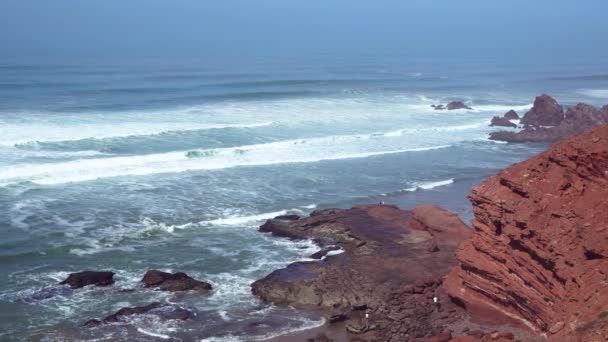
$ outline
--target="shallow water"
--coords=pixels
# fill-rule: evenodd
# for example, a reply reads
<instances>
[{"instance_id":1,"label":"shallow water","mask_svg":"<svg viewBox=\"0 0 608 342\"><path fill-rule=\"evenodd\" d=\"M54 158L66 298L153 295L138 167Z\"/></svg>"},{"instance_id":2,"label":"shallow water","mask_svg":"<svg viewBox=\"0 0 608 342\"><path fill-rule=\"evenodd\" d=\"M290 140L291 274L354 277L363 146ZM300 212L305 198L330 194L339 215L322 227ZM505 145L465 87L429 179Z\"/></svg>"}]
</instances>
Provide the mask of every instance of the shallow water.
<instances>
[{"instance_id":1,"label":"shallow water","mask_svg":"<svg viewBox=\"0 0 608 342\"><path fill-rule=\"evenodd\" d=\"M263 220L285 213L305 214L317 208L385 201L409 208L419 203L437 203L459 213L464 220L472 218L466 196L471 187L501 169L543 150L547 146L498 144L487 140L489 118L513 108L522 115L539 92L550 92L566 105L581 100L601 105L608 81L595 66L465 66L404 66L400 65L266 66L228 70L198 66L0 66L0 220L0 340L122 339L139 340L159 339L252 340L323 323L318 317L286 308L277 308L260 303L250 293L249 284L288 263L305 258L317 249L309 242L293 242L257 233L256 228ZM90 330L79 327L86 319L103 317L124 306L144 304L154 301L177 303L197 313L192 322L160 322L145 316L123 326ZM148 290L121 293L120 289L140 288L139 279L151 268L184 272L212 283L215 288L209 296L166 294ZM116 283L112 288L74 290L48 289L72 272L87 269L116 271ZM463 99L474 109L437 113L429 105L454 99Z\"/></svg>"}]
</instances>

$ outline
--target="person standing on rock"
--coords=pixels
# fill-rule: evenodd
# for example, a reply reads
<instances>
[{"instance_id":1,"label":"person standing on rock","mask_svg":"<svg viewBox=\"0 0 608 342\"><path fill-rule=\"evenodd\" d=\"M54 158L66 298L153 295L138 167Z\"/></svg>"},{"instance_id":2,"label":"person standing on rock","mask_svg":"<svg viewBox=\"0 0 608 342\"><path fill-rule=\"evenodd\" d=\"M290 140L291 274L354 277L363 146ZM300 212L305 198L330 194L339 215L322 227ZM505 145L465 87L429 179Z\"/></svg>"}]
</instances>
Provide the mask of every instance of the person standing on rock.
<instances>
[{"instance_id":1,"label":"person standing on rock","mask_svg":"<svg viewBox=\"0 0 608 342\"><path fill-rule=\"evenodd\" d=\"M442 311L441 310L441 305L439 301L439 299L436 294L433 298L433 302L436 307L438 312Z\"/></svg>"}]
</instances>

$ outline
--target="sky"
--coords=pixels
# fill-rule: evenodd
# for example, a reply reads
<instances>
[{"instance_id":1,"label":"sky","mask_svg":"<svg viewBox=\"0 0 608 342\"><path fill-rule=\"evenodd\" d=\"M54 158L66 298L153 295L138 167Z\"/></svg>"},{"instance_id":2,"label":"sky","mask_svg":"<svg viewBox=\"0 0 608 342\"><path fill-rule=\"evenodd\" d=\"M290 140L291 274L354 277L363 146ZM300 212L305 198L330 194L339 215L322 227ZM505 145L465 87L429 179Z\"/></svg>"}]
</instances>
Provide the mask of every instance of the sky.
<instances>
[{"instance_id":1,"label":"sky","mask_svg":"<svg viewBox=\"0 0 608 342\"><path fill-rule=\"evenodd\" d=\"M0 0L0 62L61 61L68 63L79 61L205 60L242 62L247 60L312 59L327 56L337 59L357 58L361 56L421 59L504 60L562 60L567 61L608 59L608 20L604 17L608 11L608 0L459 0L158 0Z\"/></svg>"}]
</instances>

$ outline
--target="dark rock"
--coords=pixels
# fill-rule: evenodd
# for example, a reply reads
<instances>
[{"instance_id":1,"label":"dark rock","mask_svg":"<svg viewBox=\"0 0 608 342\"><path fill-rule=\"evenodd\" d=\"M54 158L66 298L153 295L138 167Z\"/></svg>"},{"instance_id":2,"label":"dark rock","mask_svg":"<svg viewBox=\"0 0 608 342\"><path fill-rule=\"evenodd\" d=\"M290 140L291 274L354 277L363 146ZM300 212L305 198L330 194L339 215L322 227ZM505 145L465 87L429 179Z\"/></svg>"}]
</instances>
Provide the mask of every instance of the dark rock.
<instances>
[{"instance_id":1,"label":"dark rock","mask_svg":"<svg viewBox=\"0 0 608 342\"><path fill-rule=\"evenodd\" d=\"M447 110L468 109L472 109L472 108L466 105L461 101L453 101L447 104Z\"/></svg>"},{"instance_id":2,"label":"dark rock","mask_svg":"<svg viewBox=\"0 0 608 342\"><path fill-rule=\"evenodd\" d=\"M349 318L347 314L343 313L335 313L326 318L329 324L340 322L345 321Z\"/></svg>"},{"instance_id":3,"label":"dark rock","mask_svg":"<svg viewBox=\"0 0 608 342\"><path fill-rule=\"evenodd\" d=\"M527 112L521 120L520 123L526 126L532 126L536 127L545 126L558 126L564 119L564 112L562 106L553 98L545 94L542 95L535 98L534 104L531 110Z\"/></svg>"},{"instance_id":4,"label":"dark rock","mask_svg":"<svg viewBox=\"0 0 608 342\"><path fill-rule=\"evenodd\" d=\"M300 219L300 216L295 214L287 214L285 215L281 215L273 218L275 220L294 221Z\"/></svg>"},{"instance_id":5,"label":"dark rock","mask_svg":"<svg viewBox=\"0 0 608 342\"><path fill-rule=\"evenodd\" d=\"M503 115L503 117L509 120L515 120L520 119L519 115L513 110L511 110L509 111Z\"/></svg>"},{"instance_id":6,"label":"dark rock","mask_svg":"<svg viewBox=\"0 0 608 342\"><path fill-rule=\"evenodd\" d=\"M444 110L447 108L443 105L432 105L430 106L436 110Z\"/></svg>"},{"instance_id":7,"label":"dark rock","mask_svg":"<svg viewBox=\"0 0 608 342\"><path fill-rule=\"evenodd\" d=\"M139 314L143 314L163 306L163 304L158 302L154 302L145 306L135 307L126 307L119 310L113 314L108 316L102 322L107 323L120 322L123 317Z\"/></svg>"},{"instance_id":8,"label":"dark rock","mask_svg":"<svg viewBox=\"0 0 608 342\"><path fill-rule=\"evenodd\" d=\"M212 289L211 284L193 279L186 274L182 272L173 273L173 274L156 270L151 270L147 272L142 280L144 283L146 288L154 287L164 291L170 291L172 292L179 291L198 290L207 291Z\"/></svg>"},{"instance_id":9,"label":"dark rock","mask_svg":"<svg viewBox=\"0 0 608 342\"><path fill-rule=\"evenodd\" d=\"M508 119L503 117L494 116L491 121L491 122L490 126L494 126L513 127L517 127L517 125L513 123Z\"/></svg>"},{"instance_id":10,"label":"dark rock","mask_svg":"<svg viewBox=\"0 0 608 342\"><path fill-rule=\"evenodd\" d=\"M56 296L70 296L74 291L70 288L62 286L51 286L37 291L32 294L25 297L20 300L25 303L32 304L52 298Z\"/></svg>"},{"instance_id":11,"label":"dark rock","mask_svg":"<svg viewBox=\"0 0 608 342\"><path fill-rule=\"evenodd\" d=\"M61 282L62 285L67 284L72 288L81 288L85 286L91 285L100 286L108 286L113 284L114 282L113 278L114 274L113 272L105 271L98 272L96 271L82 271L84 272L71 273L68 278Z\"/></svg>"},{"instance_id":12,"label":"dark rock","mask_svg":"<svg viewBox=\"0 0 608 342\"><path fill-rule=\"evenodd\" d=\"M187 320L192 316L191 312L176 305L169 305L155 302L144 306L134 307L125 307L106 317L102 320L92 319L85 322L84 326L90 328L99 326L103 324L123 322L128 316L146 314L154 315L164 320Z\"/></svg>"},{"instance_id":13,"label":"dark rock","mask_svg":"<svg viewBox=\"0 0 608 342\"><path fill-rule=\"evenodd\" d=\"M377 341L388 341L415 326L424 338L432 328L440 329L445 322L429 318L435 311L432 300L433 289L438 286L440 278L448 272L454 261L454 253L459 243L470 234L470 229L454 214L433 206L419 206L408 212L391 206L369 205L345 209L319 211L313 216L284 224L266 224L266 229L278 235L301 239L331 241L345 252L320 261L293 263L285 268L277 270L252 284L252 292L265 301L302 308L320 309L332 316L336 311L348 316L345 325L353 333L372 334ZM404 291L405 287L421 283L421 295ZM435 238L439 251L428 252L428 245ZM455 306L446 301L446 311ZM366 314L370 315L369 322L364 318ZM370 329L375 326L379 329Z\"/></svg>"},{"instance_id":14,"label":"dark rock","mask_svg":"<svg viewBox=\"0 0 608 342\"><path fill-rule=\"evenodd\" d=\"M91 319L87 321L82 325L88 328L98 327L98 326L102 325L102 322L99 320L95 319Z\"/></svg>"},{"instance_id":15,"label":"dark rock","mask_svg":"<svg viewBox=\"0 0 608 342\"><path fill-rule=\"evenodd\" d=\"M326 247L315 253L313 253L310 257L310 258L315 259L321 259L326 256L329 252L340 249L340 247L336 246L328 246L330 247Z\"/></svg>"}]
</instances>

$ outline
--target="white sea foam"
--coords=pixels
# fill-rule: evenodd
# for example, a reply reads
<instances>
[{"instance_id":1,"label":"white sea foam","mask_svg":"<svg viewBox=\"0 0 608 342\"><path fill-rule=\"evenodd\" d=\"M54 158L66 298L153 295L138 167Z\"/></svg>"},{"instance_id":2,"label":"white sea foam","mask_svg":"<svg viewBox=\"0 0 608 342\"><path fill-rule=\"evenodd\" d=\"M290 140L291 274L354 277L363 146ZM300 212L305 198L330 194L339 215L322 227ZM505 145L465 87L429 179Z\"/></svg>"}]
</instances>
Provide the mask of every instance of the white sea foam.
<instances>
[{"instance_id":1,"label":"white sea foam","mask_svg":"<svg viewBox=\"0 0 608 342\"><path fill-rule=\"evenodd\" d=\"M608 97L608 89L582 89L576 92L585 96L596 98L607 99Z\"/></svg>"},{"instance_id":2,"label":"white sea foam","mask_svg":"<svg viewBox=\"0 0 608 342\"><path fill-rule=\"evenodd\" d=\"M205 225L230 226L247 224L248 223L253 223L262 221L273 218L277 216L284 215L291 211L285 210L280 211L272 212L254 215L242 216L236 216L214 219L215 220L203 221L198 224Z\"/></svg>"},{"instance_id":3,"label":"white sea foam","mask_svg":"<svg viewBox=\"0 0 608 342\"><path fill-rule=\"evenodd\" d=\"M40 184L55 184L85 181L118 176L136 176L163 173L173 173L194 170L208 170L223 169L241 166L257 166L290 163L305 163L332 160L350 159L408 152L417 152L445 148L451 145L414 146L418 142L411 136L403 137L403 141L381 141L387 137L376 134L360 134L358 135L332 136L317 138L290 140L263 144L249 145L237 147L163 153L124 157L92 158L53 163L35 164L21 164L11 165L0 168L0 185L29 181Z\"/></svg>"},{"instance_id":4,"label":"white sea foam","mask_svg":"<svg viewBox=\"0 0 608 342\"><path fill-rule=\"evenodd\" d=\"M453 184L454 180L455 179L449 179L445 180L432 182L427 182L415 183L413 187L409 188L403 190L407 191L411 191L409 192L416 191L421 189L423 190L427 190L434 189L434 188L448 185Z\"/></svg>"},{"instance_id":5,"label":"white sea foam","mask_svg":"<svg viewBox=\"0 0 608 342\"><path fill-rule=\"evenodd\" d=\"M139 332L146 335L157 338L165 339L169 339L171 338L170 336L145 330L142 328L138 327L137 330Z\"/></svg>"},{"instance_id":6,"label":"white sea foam","mask_svg":"<svg viewBox=\"0 0 608 342\"><path fill-rule=\"evenodd\" d=\"M523 112L527 112L531 107L532 109L533 104L517 105L510 105L492 104L487 105L477 105L479 106L472 105L473 108L472 111L479 112L492 112L497 114L501 114L506 112L512 110L523 113Z\"/></svg>"}]
</instances>

